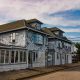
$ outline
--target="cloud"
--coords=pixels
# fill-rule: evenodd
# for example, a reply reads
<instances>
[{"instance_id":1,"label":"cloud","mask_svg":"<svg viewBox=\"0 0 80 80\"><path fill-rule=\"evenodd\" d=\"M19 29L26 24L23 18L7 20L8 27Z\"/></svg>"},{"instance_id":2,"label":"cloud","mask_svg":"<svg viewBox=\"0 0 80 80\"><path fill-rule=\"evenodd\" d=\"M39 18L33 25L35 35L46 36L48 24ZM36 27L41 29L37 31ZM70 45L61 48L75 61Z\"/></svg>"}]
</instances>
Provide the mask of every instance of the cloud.
<instances>
[{"instance_id":1,"label":"cloud","mask_svg":"<svg viewBox=\"0 0 80 80\"><path fill-rule=\"evenodd\" d=\"M80 10L76 9L70 9L72 10L67 10L54 13L49 14L50 17L61 17L66 20L73 20L71 21L76 20L80 20Z\"/></svg>"},{"instance_id":2,"label":"cloud","mask_svg":"<svg viewBox=\"0 0 80 80\"><path fill-rule=\"evenodd\" d=\"M70 32L79 32L80 28L79 31L77 27L77 29L73 29L74 25L76 28L77 24L79 27L80 23L80 15L79 17L80 11L80 0L0 0L0 24L6 23L14 20L23 19L27 19L36 18L43 22L44 23L49 25L46 26L50 27L63 26L63 27L60 27L60 28L69 33ZM66 26L67 27L71 26L70 27L72 28L68 30L67 28L63 28L64 27ZM56 13L58 14L56 16L55 12ZM54 17L53 14L55 14L55 15ZM72 34L70 35L75 35L73 34ZM47 14L52 14L50 15Z\"/></svg>"},{"instance_id":3,"label":"cloud","mask_svg":"<svg viewBox=\"0 0 80 80\"><path fill-rule=\"evenodd\" d=\"M65 32L80 32L80 29L68 29L60 28Z\"/></svg>"},{"instance_id":4,"label":"cloud","mask_svg":"<svg viewBox=\"0 0 80 80\"><path fill-rule=\"evenodd\" d=\"M43 20L44 20L45 23L50 24L57 26L75 26L80 25L80 20L74 20L76 21L72 20L66 20L61 17L53 17L45 16Z\"/></svg>"},{"instance_id":5,"label":"cloud","mask_svg":"<svg viewBox=\"0 0 80 80\"><path fill-rule=\"evenodd\" d=\"M25 18L26 19L37 18L44 22L45 22L45 18L44 20L45 17L42 15L45 13L54 13L59 11L71 9L76 7L79 8L80 8L79 4L80 2L80 0L75 0L77 1L73 0L0 0L0 13L4 14L2 15L8 17L6 21L8 20L21 19Z\"/></svg>"},{"instance_id":6,"label":"cloud","mask_svg":"<svg viewBox=\"0 0 80 80\"><path fill-rule=\"evenodd\" d=\"M80 32L67 32L66 31L65 36L69 37L67 38L74 42L80 42Z\"/></svg>"}]
</instances>

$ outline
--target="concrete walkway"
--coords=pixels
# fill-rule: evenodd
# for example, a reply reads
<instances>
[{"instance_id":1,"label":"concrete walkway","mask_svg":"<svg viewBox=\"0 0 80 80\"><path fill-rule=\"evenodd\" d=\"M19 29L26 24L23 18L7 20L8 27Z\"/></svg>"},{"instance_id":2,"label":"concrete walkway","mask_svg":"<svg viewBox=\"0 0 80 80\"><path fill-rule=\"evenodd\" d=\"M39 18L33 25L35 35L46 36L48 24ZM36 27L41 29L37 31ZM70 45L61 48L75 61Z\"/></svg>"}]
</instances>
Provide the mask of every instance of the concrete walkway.
<instances>
[{"instance_id":1,"label":"concrete walkway","mask_svg":"<svg viewBox=\"0 0 80 80\"><path fill-rule=\"evenodd\" d=\"M28 78L30 78L38 76L47 74L58 71L68 68L75 67L76 66L80 66L80 63L75 63L73 64L69 64L58 66L52 66L48 67L44 68L46 67L36 68L29 69L19 70L15 71L14 69L14 71L2 72L0 74L0 80L22 80Z\"/></svg>"}]
</instances>

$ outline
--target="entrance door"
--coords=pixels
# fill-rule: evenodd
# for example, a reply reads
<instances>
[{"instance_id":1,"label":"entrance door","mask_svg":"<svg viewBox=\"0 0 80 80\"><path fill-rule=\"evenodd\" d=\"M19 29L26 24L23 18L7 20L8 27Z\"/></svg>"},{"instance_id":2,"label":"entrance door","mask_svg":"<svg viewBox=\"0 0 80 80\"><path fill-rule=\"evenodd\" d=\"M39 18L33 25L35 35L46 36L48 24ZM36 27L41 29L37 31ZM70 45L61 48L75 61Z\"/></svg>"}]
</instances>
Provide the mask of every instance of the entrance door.
<instances>
[{"instance_id":1,"label":"entrance door","mask_svg":"<svg viewBox=\"0 0 80 80\"><path fill-rule=\"evenodd\" d=\"M51 66L55 64L55 56L54 58L55 54L54 56L54 50L49 50L48 54L47 55L47 66Z\"/></svg>"}]
</instances>

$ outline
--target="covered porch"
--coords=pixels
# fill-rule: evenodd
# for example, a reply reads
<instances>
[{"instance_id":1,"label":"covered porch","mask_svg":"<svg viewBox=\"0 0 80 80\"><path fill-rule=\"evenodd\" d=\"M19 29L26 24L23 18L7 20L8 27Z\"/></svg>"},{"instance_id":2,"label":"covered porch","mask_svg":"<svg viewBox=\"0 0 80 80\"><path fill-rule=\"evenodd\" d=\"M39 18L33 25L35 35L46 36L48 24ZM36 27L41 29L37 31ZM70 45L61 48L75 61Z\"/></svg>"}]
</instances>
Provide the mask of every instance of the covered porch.
<instances>
[{"instance_id":1,"label":"covered porch","mask_svg":"<svg viewBox=\"0 0 80 80\"><path fill-rule=\"evenodd\" d=\"M28 68L28 59L27 61L28 57L27 50L26 49L21 47L17 47L11 46L1 45L0 48L0 72L3 71L13 70L22 69Z\"/></svg>"}]
</instances>

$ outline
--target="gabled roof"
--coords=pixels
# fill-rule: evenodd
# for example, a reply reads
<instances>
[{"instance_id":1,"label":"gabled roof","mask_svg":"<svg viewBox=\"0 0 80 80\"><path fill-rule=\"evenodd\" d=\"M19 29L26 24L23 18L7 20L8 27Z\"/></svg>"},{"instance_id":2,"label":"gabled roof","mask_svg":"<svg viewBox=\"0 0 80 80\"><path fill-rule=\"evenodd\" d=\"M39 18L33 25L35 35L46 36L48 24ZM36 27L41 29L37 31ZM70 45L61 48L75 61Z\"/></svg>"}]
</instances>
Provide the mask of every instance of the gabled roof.
<instances>
[{"instance_id":1,"label":"gabled roof","mask_svg":"<svg viewBox=\"0 0 80 80\"><path fill-rule=\"evenodd\" d=\"M49 38L57 39L71 43L73 43L65 37L64 36L62 37L57 36L56 34L51 31L51 28L45 28L47 27L43 28L43 31L48 34L49 34ZM59 28L58 27L58 29L59 29Z\"/></svg>"},{"instance_id":2,"label":"gabled roof","mask_svg":"<svg viewBox=\"0 0 80 80\"><path fill-rule=\"evenodd\" d=\"M26 20L27 23L30 23L37 22L41 24L44 24L42 22L36 19L29 19L31 20Z\"/></svg>"},{"instance_id":3,"label":"gabled roof","mask_svg":"<svg viewBox=\"0 0 80 80\"><path fill-rule=\"evenodd\" d=\"M56 35L51 32L48 28L44 27L43 29L42 27L42 31L43 31L48 34L49 34L50 37L56 37Z\"/></svg>"},{"instance_id":4,"label":"gabled roof","mask_svg":"<svg viewBox=\"0 0 80 80\"><path fill-rule=\"evenodd\" d=\"M31 27L29 24L33 22L37 22L41 24L43 24L43 23L36 19L32 19L28 20L23 19L21 20L20 20L12 22L6 24L0 25L0 33L3 32L7 32L7 31L19 29L24 28L27 26L27 27Z\"/></svg>"},{"instance_id":5,"label":"gabled roof","mask_svg":"<svg viewBox=\"0 0 80 80\"><path fill-rule=\"evenodd\" d=\"M56 27L51 27L53 28L49 28L52 32L57 31L58 31L65 32L60 29Z\"/></svg>"},{"instance_id":6,"label":"gabled roof","mask_svg":"<svg viewBox=\"0 0 80 80\"><path fill-rule=\"evenodd\" d=\"M1 25L0 26L0 32L3 32L11 30L17 29L21 28L25 26L24 21L25 20L19 20L17 21L16 21L9 23Z\"/></svg>"}]
</instances>

